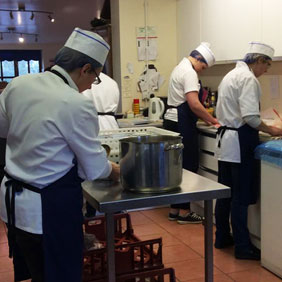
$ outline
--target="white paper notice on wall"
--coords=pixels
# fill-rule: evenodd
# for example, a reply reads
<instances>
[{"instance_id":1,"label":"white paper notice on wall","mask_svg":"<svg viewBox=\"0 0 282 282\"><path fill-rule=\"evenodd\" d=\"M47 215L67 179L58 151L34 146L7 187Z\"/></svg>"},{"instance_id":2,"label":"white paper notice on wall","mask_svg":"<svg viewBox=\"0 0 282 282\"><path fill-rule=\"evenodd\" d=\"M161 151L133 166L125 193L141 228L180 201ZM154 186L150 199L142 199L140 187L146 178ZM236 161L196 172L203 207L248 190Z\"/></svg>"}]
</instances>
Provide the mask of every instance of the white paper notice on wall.
<instances>
[{"instance_id":1,"label":"white paper notice on wall","mask_svg":"<svg viewBox=\"0 0 282 282\"><path fill-rule=\"evenodd\" d=\"M143 27L137 27L136 29L137 49L138 55L138 59L139 61L150 60L156 60L158 55L157 46L157 41L156 28L153 26L147 26L147 28Z\"/></svg>"},{"instance_id":2,"label":"white paper notice on wall","mask_svg":"<svg viewBox=\"0 0 282 282\"><path fill-rule=\"evenodd\" d=\"M122 96L125 98L131 98L132 96L132 78L131 80L130 76L125 76L123 77L122 90Z\"/></svg>"},{"instance_id":3,"label":"white paper notice on wall","mask_svg":"<svg viewBox=\"0 0 282 282\"><path fill-rule=\"evenodd\" d=\"M270 79L270 98L273 99L279 99L280 97L279 79L279 76L272 76Z\"/></svg>"}]
</instances>

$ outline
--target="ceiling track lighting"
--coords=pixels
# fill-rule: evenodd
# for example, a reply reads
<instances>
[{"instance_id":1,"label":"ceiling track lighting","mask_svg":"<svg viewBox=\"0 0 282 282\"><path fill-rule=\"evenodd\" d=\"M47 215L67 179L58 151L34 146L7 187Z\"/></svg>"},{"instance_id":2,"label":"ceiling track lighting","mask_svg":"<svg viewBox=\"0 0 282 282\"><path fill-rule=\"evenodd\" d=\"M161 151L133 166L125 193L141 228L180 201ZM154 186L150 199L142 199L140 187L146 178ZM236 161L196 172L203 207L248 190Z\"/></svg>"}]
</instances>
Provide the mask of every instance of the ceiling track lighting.
<instances>
[{"instance_id":1,"label":"ceiling track lighting","mask_svg":"<svg viewBox=\"0 0 282 282\"><path fill-rule=\"evenodd\" d=\"M33 33L16 32L15 29L16 31L15 27L8 27L8 31L0 31L0 40L3 40L4 39L4 35L7 34L12 34L19 35L18 39L20 43L23 43L25 40L24 35L25 37L28 36L34 36L34 38L35 42L39 42L38 41L39 34Z\"/></svg>"},{"instance_id":2,"label":"ceiling track lighting","mask_svg":"<svg viewBox=\"0 0 282 282\"><path fill-rule=\"evenodd\" d=\"M54 21L55 23L55 19L50 15L52 14L48 15L49 20L53 23Z\"/></svg>"},{"instance_id":3,"label":"ceiling track lighting","mask_svg":"<svg viewBox=\"0 0 282 282\"><path fill-rule=\"evenodd\" d=\"M33 20L34 19L34 15L33 10L30 17L30 20Z\"/></svg>"},{"instance_id":4,"label":"ceiling track lighting","mask_svg":"<svg viewBox=\"0 0 282 282\"><path fill-rule=\"evenodd\" d=\"M30 20L33 20L35 16L36 13L47 14L50 21L50 22L54 23L55 21L55 19L53 15L54 13L49 11L35 10L26 10L25 7L24 3L20 3L22 4L18 4L18 9L0 9L0 13L1 11L6 12L8 12L11 20L15 19L14 18L14 12L27 13L31 13Z\"/></svg>"},{"instance_id":5,"label":"ceiling track lighting","mask_svg":"<svg viewBox=\"0 0 282 282\"><path fill-rule=\"evenodd\" d=\"M18 39L20 43L23 43L24 42L24 38L22 34L21 34L19 38Z\"/></svg>"}]
</instances>

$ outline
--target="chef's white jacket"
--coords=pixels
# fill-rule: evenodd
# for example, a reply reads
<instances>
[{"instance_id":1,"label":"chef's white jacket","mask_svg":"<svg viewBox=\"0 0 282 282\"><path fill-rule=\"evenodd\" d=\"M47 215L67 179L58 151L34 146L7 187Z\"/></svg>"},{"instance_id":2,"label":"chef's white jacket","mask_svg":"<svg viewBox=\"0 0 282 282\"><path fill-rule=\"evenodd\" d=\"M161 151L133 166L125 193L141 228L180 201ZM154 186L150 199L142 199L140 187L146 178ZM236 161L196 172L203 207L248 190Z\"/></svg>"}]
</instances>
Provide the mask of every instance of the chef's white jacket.
<instances>
[{"instance_id":1,"label":"chef's white jacket","mask_svg":"<svg viewBox=\"0 0 282 282\"><path fill-rule=\"evenodd\" d=\"M11 81L0 96L0 137L7 138L6 157L6 172L15 178L39 188L43 188L61 178L74 166L73 160L76 159L78 167L78 173L81 178L91 180L108 176L111 171L111 165L108 161L105 151L96 138L99 131L97 113L90 101L82 95L68 73L58 66L52 67L68 79L69 86L58 76L50 72L24 75L17 77ZM42 218L40 194L24 189L22 193L16 195L15 203L16 227L32 233L42 234ZM0 215L3 221L7 222L5 199L6 188L4 184L6 176L1 183L0 200Z\"/></svg>"},{"instance_id":2,"label":"chef's white jacket","mask_svg":"<svg viewBox=\"0 0 282 282\"><path fill-rule=\"evenodd\" d=\"M261 95L261 88L259 82L252 71L245 62L239 61L234 69L229 72L223 79L218 88L218 98L216 110L217 119L221 125L223 125L234 128L238 128L245 124L244 117L251 116L260 116L259 103ZM223 161L241 163L239 141L238 136L238 132L233 130L226 130L226 131L220 141L221 145L219 149L218 144L219 134L217 138L215 154L219 161Z\"/></svg>"},{"instance_id":3,"label":"chef's white jacket","mask_svg":"<svg viewBox=\"0 0 282 282\"><path fill-rule=\"evenodd\" d=\"M170 77L168 92L168 99L167 101L168 105L176 107L186 102L186 93L195 91L199 93L200 86L198 76L191 63L189 59L185 57L181 61L174 69ZM171 108L166 111L164 118L167 120L178 122L177 112L177 108Z\"/></svg>"},{"instance_id":4,"label":"chef's white jacket","mask_svg":"<svg viewBox=\"0 0 282 282\"><path fill-rule=\"evenodd\" d=\"M91 89L83 91L83 95L92 100L93 104L97 111L103 113L112 112L116 113L118 107L120 96L118 85L115 81L104 73L100 73L101 84L96 85L92 83ZM108 115L98 115L100 130L105 130L118 129L119 127L114 116Z\"/></svg>"}]
</instances>

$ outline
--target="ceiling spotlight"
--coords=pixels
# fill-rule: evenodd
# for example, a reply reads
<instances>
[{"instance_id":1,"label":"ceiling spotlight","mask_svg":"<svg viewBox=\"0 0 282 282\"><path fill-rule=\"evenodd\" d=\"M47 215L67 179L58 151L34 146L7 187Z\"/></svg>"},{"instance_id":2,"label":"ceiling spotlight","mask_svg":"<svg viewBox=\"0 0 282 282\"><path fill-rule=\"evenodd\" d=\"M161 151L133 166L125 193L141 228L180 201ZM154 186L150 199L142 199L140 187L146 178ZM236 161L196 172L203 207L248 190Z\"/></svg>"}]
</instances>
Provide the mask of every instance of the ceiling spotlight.
<instances>
[{"instance_id":1,"label":"ceiling spotlight","mask_svg":"<svg viewBox=\"0 0 282 282\"><path fill-rule=\"evenodd\" d=\"M10 19L14 19L14 17L12 11L10 11L9 15L10 13Z\"/></svg>"},{"instance_id":2,"label":"ceiling spotlight","mask_svg":"<svg viewBox=\"0 0 282 282\"><path fill-rule=\"evenodd\" d=\"M53 23L54 21L55 23L55 19L50 15L48 15L49 20Z\"/></svg>"},{"instance_id":3,"label":"ceiling spotlight","mask_svg":"<svg viewBox=\"0 0 282 282\"><path fill-rule=\"evenodd\" d=\"M18 40L19 40L20 43L23 43L24 41L24 37L21 35L23 34L21 34Z\"/></svg>"},{"instance_id":4,"label":"ceiling spotlight","mask_svg":"<svg viewBox=\"0 0 282 282\"><path fill-rule=\"evenodd\" d=\"M34 15L33 10L30 17L30 20L33 20L34 19Z\"/></svg>"}]
</instances>

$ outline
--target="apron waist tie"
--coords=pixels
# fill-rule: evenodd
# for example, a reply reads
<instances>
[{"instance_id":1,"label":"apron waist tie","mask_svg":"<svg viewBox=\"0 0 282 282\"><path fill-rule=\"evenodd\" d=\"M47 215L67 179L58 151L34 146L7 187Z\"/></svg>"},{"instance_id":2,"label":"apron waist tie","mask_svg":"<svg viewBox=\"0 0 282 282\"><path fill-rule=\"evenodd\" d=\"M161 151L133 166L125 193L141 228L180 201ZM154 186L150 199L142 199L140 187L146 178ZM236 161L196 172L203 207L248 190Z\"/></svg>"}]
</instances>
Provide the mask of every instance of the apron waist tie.
<instances>
[{"instance_id":1,"label":"apron waist tie","mask_svg":"<svg viewBox=\"0 0 282 282\"><path fill-rule=\"evenodd\" d=\"M167 109L177 109L177 107L175 106L169 105L168 104Z\"/></svg>"},{"instance_id":2,"label":"apron waist tie","mask_svg":"<svg viewBox=\"0 0 282 282\"><path fill-rule=\"evenodd\" d=\"M115 113L113 112L98 112L98 115L104 115L115 116Z\"/></svg>"},{"instance_id":3,"label":"apron waist tie","mask_svg":"<svg viewBox=\"0 0 282 282\"><path fill-rule=\"evenodd\" d=\"M227 129L228 130L238 131L238 128L236 128L225 126L220 126L217 131L216 135L219 135L217 147L220 148L221 146L221 139L225 133Z\"/></svg>"},{"instance_id":4,"label":"apron waist tie","mask_svg":"<svg viewBox=\"0 0 282 282\"><path fill-rule=\"evenodd\" d=\"M41 189L31 185L15 179L12 177L6 172L4 172L5 176L9 179L5 182L6 189L5 196L6 211L7 215L8 237L9 253L9 257L12 258L13 254L13 250L15 239L15 197L16 193L21 193L23 190L23 188L27 189L34 192L41 194ZM12 189L11 192L11 198L10 195L10 189Z\"/></svg>"}]
</instances>

